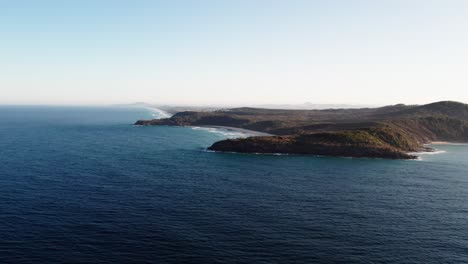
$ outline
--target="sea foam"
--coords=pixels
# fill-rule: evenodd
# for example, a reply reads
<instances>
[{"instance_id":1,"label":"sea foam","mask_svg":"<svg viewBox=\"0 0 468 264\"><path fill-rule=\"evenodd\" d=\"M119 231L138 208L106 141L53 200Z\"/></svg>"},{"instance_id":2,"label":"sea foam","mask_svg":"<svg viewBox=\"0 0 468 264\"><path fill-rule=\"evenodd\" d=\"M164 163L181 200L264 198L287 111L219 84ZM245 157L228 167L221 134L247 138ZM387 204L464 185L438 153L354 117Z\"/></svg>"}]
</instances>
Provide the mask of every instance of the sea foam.
<instances>
[{"instance_id":1,"label":"sea foam","mask_svg":"<svg viewBox=\"0 0 468 264\"><path fill-rule=\"evenodd\" d=\"M145 107L146 109L150 111L152 116L156 119L166 118L170 118L171 116L172 115L160 109L151 107Z\"/></svg>"},{"instance_id":2,"label":"sea foam","mask_svg":"<svg viewBox=\"0 0 468 264\"><path fill-rule=\"evenodd\" d=\"M442 150L434 150L436 151L420 152L412 152L408 154L417 155L434 155L446 153L448 151Z\"/></svg>"},{"instance_id":3,"label":"sea foam","mask_svg":"<svg viewBox=\"0 0 468 264\"><path fill-rule=\"evenodd\" d=\"M196 127L190 127L194 130L200 130L205 131L211 133L219 134L224 136L228 138L238 138L251 136L251 135L245 132L237 131L233 131L226 129L221 128L205 127L200 127L194 126Z\"/></svg>"}]
</instances>

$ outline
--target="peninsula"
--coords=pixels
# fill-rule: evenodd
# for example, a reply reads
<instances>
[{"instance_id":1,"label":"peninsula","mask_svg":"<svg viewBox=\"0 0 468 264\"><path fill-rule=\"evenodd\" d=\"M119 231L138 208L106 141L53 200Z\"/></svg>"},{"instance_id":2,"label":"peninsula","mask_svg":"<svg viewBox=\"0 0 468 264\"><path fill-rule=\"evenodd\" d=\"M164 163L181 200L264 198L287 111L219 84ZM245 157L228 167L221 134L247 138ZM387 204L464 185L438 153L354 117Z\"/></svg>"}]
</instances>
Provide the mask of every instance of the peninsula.
<instances>
[{"instance_id":1,"label":"peninsula","mask_svg":"<svg viewBox=\"0 0 468 264\"><path fill-rule=\"evenodd\" d=\"M177 113L169 118L149 120L139 120L134 124L147 126L158 125L181 126L226 126L263 132L270 135L235 139L228 139L217 142L207 149L217 151L247 153L266 153L305 154L329 156L379 158L398 159L416 159L415 155L410 153L432 150L424 145L434 141L463 142L468 142L468 104L450 101L444 101L425 105L405 105L401 104L375 108L310 110L293 110L246 108L239 108L211 111L186 111Z\"/></svg>"}]
</instances>

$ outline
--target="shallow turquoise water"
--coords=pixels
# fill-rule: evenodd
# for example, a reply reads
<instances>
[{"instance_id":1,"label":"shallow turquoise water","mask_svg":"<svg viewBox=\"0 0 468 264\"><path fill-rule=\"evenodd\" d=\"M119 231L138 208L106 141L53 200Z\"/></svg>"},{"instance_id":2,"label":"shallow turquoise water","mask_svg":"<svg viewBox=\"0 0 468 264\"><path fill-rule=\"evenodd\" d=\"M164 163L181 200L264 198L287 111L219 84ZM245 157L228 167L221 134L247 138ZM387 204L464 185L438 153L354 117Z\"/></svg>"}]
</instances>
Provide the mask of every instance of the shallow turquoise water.
<instances>
[{"instance_id":1,"label":"shallow turquoise water","mask_svg":"<svg viewBox=\"0 0 468 264\"><path fill-rule=\"evenodd\" d=\"M230 135L208 130L176 127L136 127L131 124L140 118L151 118L153 113L146 109L129 108L53 107L0 107L0 263L290 263L468 263L468 146L440 145L435 147L446 152L435 155L423 155L420 161L405 161L289 156L230 154L206 152L205 148L215 141Z\"/></svg>"}]
</instances>

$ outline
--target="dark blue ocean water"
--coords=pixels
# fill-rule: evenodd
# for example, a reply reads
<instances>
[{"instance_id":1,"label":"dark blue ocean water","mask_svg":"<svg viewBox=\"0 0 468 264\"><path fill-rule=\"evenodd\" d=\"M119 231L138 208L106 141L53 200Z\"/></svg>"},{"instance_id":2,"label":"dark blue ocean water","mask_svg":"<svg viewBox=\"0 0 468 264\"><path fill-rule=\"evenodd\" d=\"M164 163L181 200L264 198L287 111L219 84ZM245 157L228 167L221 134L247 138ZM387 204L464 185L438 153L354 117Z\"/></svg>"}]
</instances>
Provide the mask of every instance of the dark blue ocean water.
<instances>
[{"instance_id":1,"label":"dark blue ocean water","mask_svg":"<svg viewBox=\"0 0 468 264\"><path fill-rule=\"evenodd\" d=\"M135 127L131 125L136 119L152 117L148 109L129 108L0 107L0 263L468 263L468 146L436 146L447 152L435 155L424 155L421 161L401 161L290 156L227 154L206 152L202 149L227 135L208 130L174 127Z\"/></svg>"}]
</instances>

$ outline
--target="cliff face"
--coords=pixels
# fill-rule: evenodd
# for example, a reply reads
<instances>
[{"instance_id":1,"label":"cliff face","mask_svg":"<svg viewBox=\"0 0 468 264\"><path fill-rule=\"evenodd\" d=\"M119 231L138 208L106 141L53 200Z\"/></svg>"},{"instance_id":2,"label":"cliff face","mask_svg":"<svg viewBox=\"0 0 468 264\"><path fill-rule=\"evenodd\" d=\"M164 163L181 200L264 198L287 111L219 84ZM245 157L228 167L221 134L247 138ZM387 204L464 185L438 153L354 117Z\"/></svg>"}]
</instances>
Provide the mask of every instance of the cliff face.
<instances>
[{"instance_id":1,"label":"cliff face","mask_svg":"<svg viewBox=\"0 0 468 264\"><path fill-rule=\"evenodd\" d=\"M229 126L260 131L282 136L258 137L224 140L214 144L208 149L218 151L250 153L278 153L307 154L331 156L360 157L402 159L410 159L416 157L406 153L415 151L428 150L422 145L431 141L445 141L468 142L468 106L462 103L450 102L441 102L420 106L411 106L399 105L377 108L350 109L308 110L277 110L246 108L240 108L221 111L207 112L181 112L168 119L138 121L135 125L154 125L197 126L206 125Z\"/></svg>"}]
</instances>

